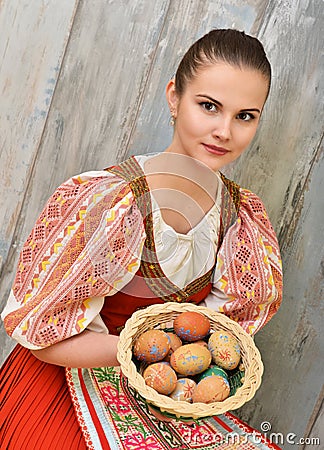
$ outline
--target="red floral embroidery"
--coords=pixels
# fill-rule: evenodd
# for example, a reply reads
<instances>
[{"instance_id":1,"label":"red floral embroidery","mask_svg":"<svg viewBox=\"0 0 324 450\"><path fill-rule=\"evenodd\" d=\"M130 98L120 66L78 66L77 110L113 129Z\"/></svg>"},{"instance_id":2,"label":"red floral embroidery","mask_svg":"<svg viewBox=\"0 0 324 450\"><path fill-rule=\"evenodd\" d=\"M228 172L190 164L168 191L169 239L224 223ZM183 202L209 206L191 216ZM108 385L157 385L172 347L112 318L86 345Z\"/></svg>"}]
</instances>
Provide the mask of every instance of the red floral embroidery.
<instances>
[{"instance_id":1,"label":"red floral embroidery","mask_svg":"<svg viewBox=\"0 0 324 450\"><path fill-rule=\"evenodd\" d=\"M146 440L142 435L138 434L137 435L133 435L127 436L123 443L124 443L124 448L128 450L148 450L146 449L155 450L161 450L161 447L159 443L152 437L146 437Z\"/></svg>"}]
</instances>

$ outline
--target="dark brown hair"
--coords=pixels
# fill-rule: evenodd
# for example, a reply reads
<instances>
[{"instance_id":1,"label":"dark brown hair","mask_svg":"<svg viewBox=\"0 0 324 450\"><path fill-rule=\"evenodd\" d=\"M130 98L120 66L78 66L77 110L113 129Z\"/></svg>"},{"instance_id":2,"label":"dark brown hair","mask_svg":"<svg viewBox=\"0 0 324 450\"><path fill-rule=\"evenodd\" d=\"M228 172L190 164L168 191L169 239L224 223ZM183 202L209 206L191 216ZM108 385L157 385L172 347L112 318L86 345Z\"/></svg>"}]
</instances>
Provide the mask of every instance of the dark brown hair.
<instances>
[{"instance_id":1,"label":"dark brown hair","mask_svg":"<svg viewBox=\"0 0 324 450\"><path fill-rule=\"evenodd\" d=\"M243 67L257 70L262 74L269 83L268 93L270 89L271 77L271 67L264 50L263 46L260 41L256 38L234 29L215 29L202 37L191 46L182 59L177 70L175 78L175 86L177 93L181 96L185 89L187 82L193 78L199 69L208 64L212 64L218 61L222 61L241 68Z\"/></svg>"}]
</instances>

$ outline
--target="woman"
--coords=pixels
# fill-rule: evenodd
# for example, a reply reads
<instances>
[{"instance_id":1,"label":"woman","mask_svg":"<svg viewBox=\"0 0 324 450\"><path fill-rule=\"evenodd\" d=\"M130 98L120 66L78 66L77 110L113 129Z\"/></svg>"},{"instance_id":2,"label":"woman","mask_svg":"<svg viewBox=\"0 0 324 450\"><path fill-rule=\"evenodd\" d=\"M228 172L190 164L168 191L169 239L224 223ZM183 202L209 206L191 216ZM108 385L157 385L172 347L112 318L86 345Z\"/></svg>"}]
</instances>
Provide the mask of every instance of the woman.
<instances>
[{"instance_id":1,"label":"woman","mask_svg":"<svg viewBox=\"0 0 324 450\"><path fill-rule=\"evenodd\" d=\"M74 177L61 185L49 200L23 247L12 292L2 316L8 334L19 342L3 366L2 385L2 448L14 449L155 448L189 448L193 440L204 448L226 437L226 431L239 429L248 431L231 414L208 420L192 428L182 422L161 422L144 405L119 374L116 359L118 335L128 317L137 309L155 303L169 301L202 303L237 320L248 333L254 334L274 315L281 302L281 265L277 240L263 205L257 196L226 179L218 170L240 156L254 137L270 87L271 69L262 46L258 40L235 30L213 30L195 43L184 56L173 80L168 83L166 93L174 127L173 141L163 153L133 157L121 164L103 171L90 172ZM269 448L264 442L259 448Z\"/></svg>"}]
</instances>

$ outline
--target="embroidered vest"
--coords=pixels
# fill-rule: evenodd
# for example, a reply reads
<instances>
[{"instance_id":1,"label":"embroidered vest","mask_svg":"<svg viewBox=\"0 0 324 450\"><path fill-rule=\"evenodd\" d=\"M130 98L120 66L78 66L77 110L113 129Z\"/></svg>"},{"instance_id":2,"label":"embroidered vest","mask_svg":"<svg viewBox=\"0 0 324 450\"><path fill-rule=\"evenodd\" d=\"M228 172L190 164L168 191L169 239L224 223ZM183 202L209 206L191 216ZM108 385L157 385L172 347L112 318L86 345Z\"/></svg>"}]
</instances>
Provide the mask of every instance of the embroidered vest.
<instances>
[{"instance_id":1,"label":"embroidered vest","mask_svg":"<svg viewBox=\"0 0 324 450\"><path fill-rule=\"evenodd\" d=\"M101 311L101 315L111 334L119 334L127 319L137 310L156 303L161 303L169 301L199 303L206 297L211 290L211 276L215 265L205 274L181 289L171 282L165 275L158 261L155 249L150 191L143 171L134 156L119 165L105 169L117 175L129 183L138 207L144 219L146 238L143 249L140 268L130 282L122 290L111 296L107 296L103 307ZM218 249L221 244L226 231L235 221L240 199L239 186L221 174L221 178L225 188L222 189L222 195Z\"/></svg>"}]
</instances>

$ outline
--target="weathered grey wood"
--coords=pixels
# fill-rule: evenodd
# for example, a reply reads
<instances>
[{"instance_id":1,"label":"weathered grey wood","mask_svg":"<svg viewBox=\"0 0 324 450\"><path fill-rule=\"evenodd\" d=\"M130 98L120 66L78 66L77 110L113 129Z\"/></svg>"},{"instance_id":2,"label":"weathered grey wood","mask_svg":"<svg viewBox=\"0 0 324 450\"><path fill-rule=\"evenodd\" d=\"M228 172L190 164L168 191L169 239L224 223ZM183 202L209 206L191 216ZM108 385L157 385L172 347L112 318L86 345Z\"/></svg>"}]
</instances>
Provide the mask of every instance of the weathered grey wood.
<instances>
[{"instance_id":1,"label":"weathered grey wood","mask_svg":"<svg viewBox=\"0 0 324 450\"><path fill-rule=\"evenodd\" d=\"M0 109L0 175L1 183L0 206L1 211L0 220L0 251L1 257L5 262L9 248L12 243L12 237L29 181L29 177L37 152L37 148L42 135L44 124L46 120L59 73L76 7L78 0L70 1L60 0L56 2L5 0L0 3L0 28L1 32L0 45L0 90L1 94Z\"/></svg>"},{"instance_id":2,"label":"weathered grey wood","mask_svg":"<svg viewBox=\"0 0 324 450\"><path fill-rule=\"evenodd\" d=\"M324 437L324 385L319 396L317 403L311 416L308 421L309 425L306 431L305 436L304 445L299 446L301 450L309 450L307 449L318 450L321 444L323 447Z\"/></svg>"},{"instance_id":3,"label":"weathered grey wood","mask_svg":"<svg viewBox=\"0 0 324 450\"><path fill-rule=\"evenodd\" d=\"M258 135L254 143L235 165L233 176L243 184L258 192L266 204L270 215L282 242L286 242L289 237L286 233L287 227L296 215L296 205L304 187L304 183L313 161L323 130L324 115L323 104L323 43L320 38L324 33L323 4L321 0L280 0L269 3L259 35L264 44L273 68L272 90L265 109Z\"/></svg>"}]
</instances>

